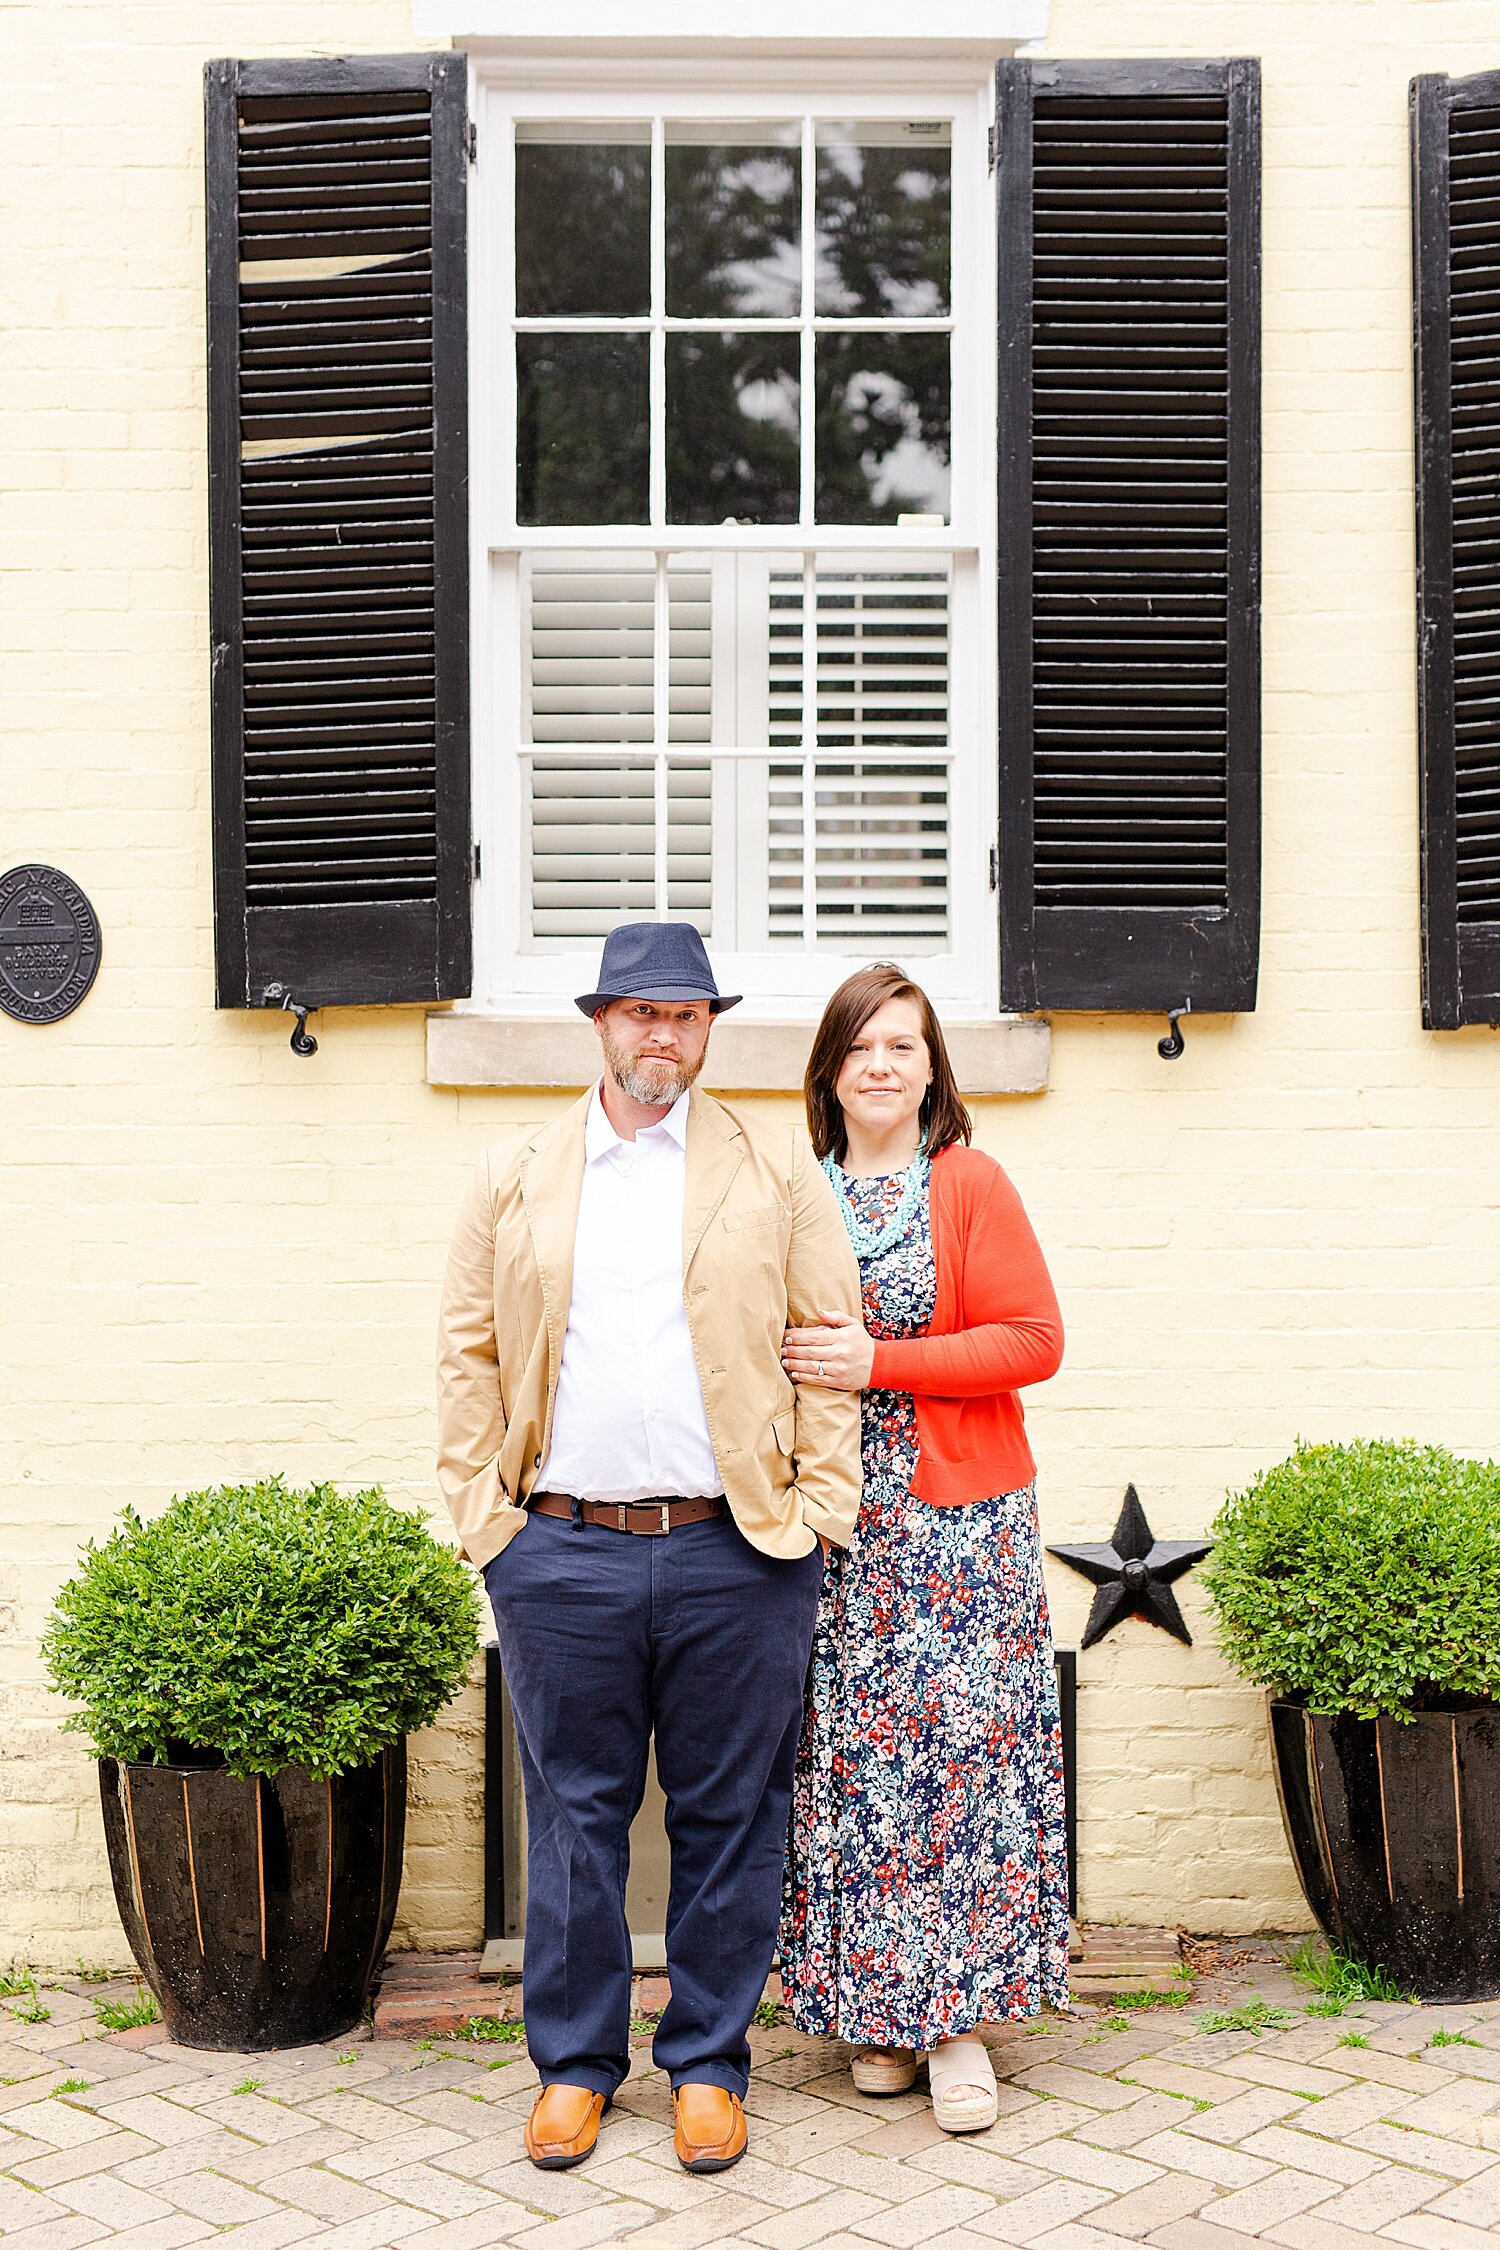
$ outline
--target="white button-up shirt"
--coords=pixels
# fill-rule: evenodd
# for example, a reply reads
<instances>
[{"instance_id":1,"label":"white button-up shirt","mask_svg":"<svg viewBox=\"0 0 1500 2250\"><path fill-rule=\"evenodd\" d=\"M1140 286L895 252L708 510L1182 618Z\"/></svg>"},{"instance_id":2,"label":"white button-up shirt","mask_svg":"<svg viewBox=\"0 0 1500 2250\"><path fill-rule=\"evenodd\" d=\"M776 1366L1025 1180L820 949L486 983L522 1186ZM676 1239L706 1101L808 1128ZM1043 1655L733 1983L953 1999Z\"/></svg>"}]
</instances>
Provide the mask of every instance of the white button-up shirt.
<instances>
[{"instance_id":1,"label":"white button-up shirt","mask_svg":"<svg viewBox=\"0 0 1500 2250\"><path fill-rule=\"evenodd\" d=\"M548 1452L535 1488L615 1503L666 1496L692 1497L723 1494L683 1301L683 1234L689 1097L685 1092L659 1122L625 1142L613 1130L596 1085L585 1128L585 1165L579 1206L570 1303Z\"/></svg>"}]
</instances>

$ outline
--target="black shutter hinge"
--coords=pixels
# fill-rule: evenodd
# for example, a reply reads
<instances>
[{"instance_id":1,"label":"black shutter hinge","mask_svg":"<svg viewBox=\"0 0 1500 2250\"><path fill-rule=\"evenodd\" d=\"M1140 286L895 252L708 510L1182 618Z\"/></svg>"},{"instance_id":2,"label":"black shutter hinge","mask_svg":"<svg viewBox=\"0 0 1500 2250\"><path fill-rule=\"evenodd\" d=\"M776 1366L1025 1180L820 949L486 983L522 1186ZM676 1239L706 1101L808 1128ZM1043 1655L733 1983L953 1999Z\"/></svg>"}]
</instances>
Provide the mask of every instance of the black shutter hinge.
<instances>
[{"instance_id":1,"label":"black shutter hinge","mask_svg":"<svg viewBox=\"0 0 1500 2250\"><path fill-rule=\"evenodd\" d=\"M988 861L988 887L992 893L998 891L999 871L999 845L992 845L989 850Z\"/></svg>"},{"instance_id":2,"label":"black shutter hinge","mask_svg":"<svg viewBox=\"0 0 1500 2250\"><path fill-rule=\"evenodd\" d=\"M481 843L476 841L473 845L473 876L476 881L480 879L482 874L482 848Z\"/></svg>"},{"instance_id":3,"label":"black shutter hinge","mask_svg":"<svg viewBox=\"0 0 1500 2250\"><path fill-rule=\"evenodd\" d=\"M988 165L990 170L994 169L998 160L999 148L999 126L992 123L988 129L987 145L988 149Z\"/></svg>"},{"instance_id":4,"label":"black shutter hinge","mask_svg":"<svg viewBox=\"0 0 1500 2250\"><path fill-rule=\"evenodd\" d=\"M318 1051L318 1040L307 1030L307 1018L317 1004L301 1002L285 987L278 982L265 987L265 1004L277 1003L283 1012L292 1012L297 1019L289 1040L292 1053L307 1059Z\"/></svg>"},{"instance_id":5,"label":"black shutter hinge","mask_svg":"<svg viewBox=\"0 0 1500 2250\"><path fill-rule=\"evenodd\" d=\"M1181 1019L1191 1011L1191 1000L1188 996L1179 1007L1170 1008L1168 1012L1168 1034L1157 1042L1157 1051L1162 1059L1172 1061L1180 1058L1185 1050L1185 1039L1181 1026Z\"/></svg>"},{"instance_id":6,"label":"black shutter hinge","mask_svg":"<svg viewBox=\"0 0 1500 2250\"><path fill-rule=\"evenodd\" d=\"M472 121L467 125L466 136L467 160L472 165L477 162L477 125Z\"/></svg>"}]
</instances>

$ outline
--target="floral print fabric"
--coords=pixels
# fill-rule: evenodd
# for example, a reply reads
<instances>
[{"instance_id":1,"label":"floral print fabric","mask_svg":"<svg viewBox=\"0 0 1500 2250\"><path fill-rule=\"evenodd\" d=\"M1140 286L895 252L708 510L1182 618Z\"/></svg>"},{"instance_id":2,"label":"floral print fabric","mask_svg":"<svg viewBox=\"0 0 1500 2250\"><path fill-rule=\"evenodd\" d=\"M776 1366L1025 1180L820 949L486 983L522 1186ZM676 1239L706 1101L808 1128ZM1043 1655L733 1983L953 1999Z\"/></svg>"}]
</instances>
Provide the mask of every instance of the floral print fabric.
<instances>
[{"instance_id":1,"label":"floral print fabric","mask_svg":"<svg viewBox=\"0 0 1500 2250\"><path fill-rule=\"evenodd\" d=\"M911 1395L872 1389L862 1397L863 1501L851 1546L830 1553L822 1589L793 1799L781 1936L783 1995L800 2030L863 2043L929 2050L941 2039L1067 2003L1068 1919L1061 1736L1033 1486L962 1506L932 1507L909 1492L919 1444ZM862 1266L864 1324L878 1338L924 1333L936 1298L934 1262L925 1194L904 1238ZM899 1202L905 1175L846 1182L862 1220L875 1224Z\"/></svg>"}]
</instances>

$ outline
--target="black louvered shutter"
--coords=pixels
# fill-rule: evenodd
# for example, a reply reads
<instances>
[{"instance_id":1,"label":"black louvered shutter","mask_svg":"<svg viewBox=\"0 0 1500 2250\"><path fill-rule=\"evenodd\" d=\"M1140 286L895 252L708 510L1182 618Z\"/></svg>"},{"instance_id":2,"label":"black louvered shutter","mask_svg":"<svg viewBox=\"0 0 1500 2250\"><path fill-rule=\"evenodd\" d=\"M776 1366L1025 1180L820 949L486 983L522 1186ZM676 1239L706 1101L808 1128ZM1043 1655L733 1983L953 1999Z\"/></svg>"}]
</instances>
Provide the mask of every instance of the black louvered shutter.
<instances>
[{"instance_id":1,"label":"black louvered shutter","mask_svg":"<svg viewBox=\"0 0 1500 2250\"><path fill-rule=\"evenodd\" d=\"M1417 437L1420 790L1422 840L1423 1020L1431 1029L1500 1022L1500 72L1466 79L1418 77L1411 88Z\"/></svg>"},{"instance_id":2,"label":"black louvered shutter","mask_svg":"<svg viewBox=\"0 0 1500 2250\"><path fill-rule=\"evenodd\" d=\"M1259 72L1244 61L1002 63L998 82L1000 794L1001 991L1010 1008L1246 1010L1255 1004L1259 914Z\"/></svg>"},{"instance_id":3,"label":"black louvered shutter","mask_svg":"<svg viewBox=\"0 0 1500 2250\"><path fill-rule=\"evenodd\" d=\"M461 55L214 63L205 70L217 997L220 1006L277 1005L286 992L312 1006L446 999L469 991L468 603L465 252L467 66Z\"/></svg>"}]
</instances>

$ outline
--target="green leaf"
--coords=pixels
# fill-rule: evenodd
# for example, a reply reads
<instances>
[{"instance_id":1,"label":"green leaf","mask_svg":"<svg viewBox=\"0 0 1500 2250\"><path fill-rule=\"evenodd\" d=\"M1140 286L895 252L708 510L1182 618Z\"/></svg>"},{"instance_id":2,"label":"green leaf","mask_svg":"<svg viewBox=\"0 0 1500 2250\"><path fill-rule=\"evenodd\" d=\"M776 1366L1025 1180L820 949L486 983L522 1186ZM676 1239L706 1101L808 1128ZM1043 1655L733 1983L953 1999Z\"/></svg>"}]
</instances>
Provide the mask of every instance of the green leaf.
<instances>
[{"instance_id":1,"label":"green leaf","mask_svg":"<svg viewBox=\"0 0 1500 2250\"><path fill-rule=\"evenodd\" d=\"M1267 2002L1257 1995L1236 2008L1202 2014L1197 2018L1200 2030L1209 2035L1230 2031L1246 2031L1258 2036L1263 2030L1281 2028L1294 2020L1287 2010ZM1303 2099L1314 2098L1303 2094Z\"/></svg>"},{"instance_id":2,"label":"green leaf","mask_svg":"<svg viewBox=\"0 0 1500 2250\"><path fill-rule=\"evenodd\" d=\"M97 2021L106 2031L119 2031L156 2023L161 2020L160 2009L153 1993L140 1986L132 2000L95 1999L94 2008Z\"/></svg>"}]
</instances>

